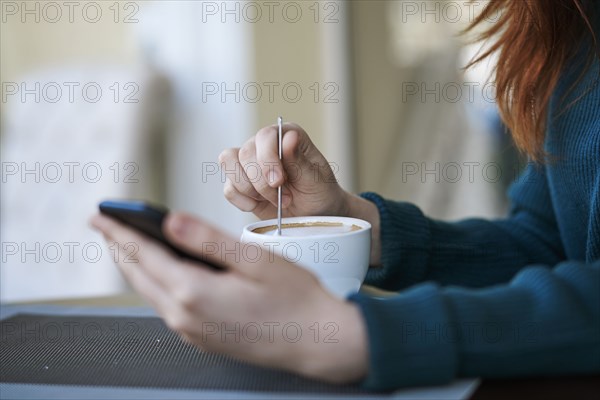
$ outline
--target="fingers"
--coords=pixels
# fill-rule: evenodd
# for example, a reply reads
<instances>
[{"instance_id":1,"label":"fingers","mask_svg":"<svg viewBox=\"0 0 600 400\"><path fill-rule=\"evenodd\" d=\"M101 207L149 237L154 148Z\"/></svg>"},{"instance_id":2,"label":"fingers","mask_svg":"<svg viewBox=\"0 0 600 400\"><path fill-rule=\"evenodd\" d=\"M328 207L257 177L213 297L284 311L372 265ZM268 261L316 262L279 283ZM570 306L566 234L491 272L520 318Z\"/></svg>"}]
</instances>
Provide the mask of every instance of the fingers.
<instances>
[{"instance_id":1,"label":"fingers","mask_svg":"<svg viewBox=\"0 0 600 400\"><path fill-rule=\"evenodd\" d=\"M227 274L218 274L190 262L184 261L175 257L157 242L147 239L142 235L105 216L97 215L91 219L91 224L102 232L108 241L115 241L122 254L117 263L124 276L134 289L155 308L164 319L170 328L180 332L188 330L200 317L191 317L197 313L201 313L208 309L214 308L215 304L222 303L228 292L225 288L230 285L231 276ZM134 263L124 261L130 257L134 257L140 260ZM139 243L139 247L135 249L127 245L131 243Z\"/></svg>"},{"instance_id":2,"label":"fingers","mask_svg":"<svg viewBox=\"0 0 600 400\"><path fill-rule=\"evenodd\" d=\"M311 166L309 161L301 155L302 150L300 145L301 141L301 135L298 130L289 130L283 137L282 145L283 149L283 162L286 173L286 181L292 184L307 176L311 177Z\"/></svg>"},{"instance_id":3,"label":"fingers","mask_svg":"<svg viewBox=\"0 0 600 400\"><path fill-rule=\"evenodd\" d=\"M263 280L276 273L276 265L279 260L275 260L268 252L256 245L240 243L211 226L183 213L171 212L164 223L163 230L168 239L175 245L187 251L200 257L204 257L227 268L233 272L237 272L257 280Z\"/></svg>"},{"instance_id":4,"label":"fingers","mask_svg":"<svg viewBox=\"0 0 600 400\"><path fill-rule=\"evenodd\" d=\"M310 147L314 147L308 136L299 125L291 123L285 123L282 128L282 152L283 164L279 161L278 146L278 133L277 126L269 126L262 129L257 133L255 140L257 162L265 166L264 173L269 183L273 187L277 187L284 183L280 180L287 180L288 169L285 163L295 163L299 161L305 161L302 156ZM274 175L271 179L271 175Z\"/></svg>"},{"instance_id":5,"label":"fingers","mask_svg":"<svg viewBox=\"0 0 600 400\"><path fill-rule=\"evenodd\" d=\"M284 162L287 161L295 162L298 157L299 147L300 135L297 130L293 129L289 129L285 134L282 139L282 146L283 158Z\"/></svg>"},{"instance_id":6,"label":"fingers","mask_svg":"<svg viewBox=\"0 0 600 400\"><path fill-rule=\"evenodd\" d=\"M278 144L278 126L269 126L259 130L255 137L256 155L256 160L262 168L262 172L265 179L272 188L276 188L283 184L284 176L282 166L279 159Z\"/></svg>"},{"instance_id":7,"label":"fingers","mask_svg":"<svg viewBox=\"0 0 600 400\"><path fill-rule=\"evenodd\" d=\"M180 260L173 253L160 243L133 229L128 227L113 219L102 215L95 215L91 221L92 225L103 233L108 241L117 242L121 248L125 249L127 253L119 256L118 263L124 272L129 271L136 268L149 277L165 290L170 291L178 290L187 283L190 272L203 275L203 282L209 285L213 281L212 276L216 274L207 268L202 268ZM127 255L129 259L137 262L128 263L124 262Z\"/></svg>"},{"instance_id":8,"label":"fingers","mask_svg":"<svg viewBox=\"0 0 600 400\"><path fill-rule=\"evenodd\" d=\"M273 204L262 198L260 200L256 200L252 197L246 196L239 191L228 177L224 186L224 195L228 201L241 210L247 212L252 212L261 219L265 219L274 218L276 215L276 209ZM283 188L282 203L282 208L285 209L291 204L291 196L286 188Z\"/></svg>"},{"instance_id":9,"label":"fingers","mask_svg":"<svg viewBox=\"0 0 600 400\"><path fill-rule=\"evenodd\" d=\"M239 209L246 212L253 212L257 207L260 203L256 199L246 195L242 194L235 186L231 179L227 177L224 187L224 194L227 200Z\"/></svg>"},{"instance_id":10,"label":"fingers","mask_svg":"<svg viewBox=\"0 0 600 400\"><path fill-rule=\"evenodd\" d=\"M135 254L131 254L131 247L117 243L117 247L120 254L116 261L123 276L128 281L132 288L161 314L163 314L174 307L172 298L167 293L166 289L163 287L140 267L138 261L132 262L130 257L135 257Z\"/></svg>"},{"instance_id":11,"label":"fingers","mask_svg":"<svg viewBox=\"0 0 600 400\"><path fill-rule=\"evenodd\" d=\"M260 196L268 201L272 204L276 204L277 200L277 188L269 185L268 178L270 165L263 166L257 159L257 148L255 138L250 138L240 149L238 155L239 161L253 187Z\"/></svg>"},{"instance_id":12,"label":"fingers","mask_svg":"<svg viewBox=\"0 0 600 400\"><path fill-rule=\"evenodd\" d=\"M227 149L220 154L219 160L227 178L224 188L224 193L227 199L243 211L253 211L259 204L251 200L252 199L259 201L266 200L275 206L277 202L277 188L284 184L287 172L279 159L278 146L278 128L274 124L260 130L254 137L250 139L240 148ZM282 150L284 162L292 177L302 173L294 163L303 152L303 147L310 147L311 143L300 127L294 124L283 124ZM284 189L283 207L287 207L292 199Z\"/></svg>"},{"instance_id":13,"label":"fingers","mask_svg":"<svg viewBox=\"0 0 600 400\"><path fill-rule=\"evenodd\" d=\"M219 162L223 171L225 171L225 176L239 193L256 200L263 200L263 198L255 189L252 182L242 167L238 156L240 148L231 148L223 151L219 156ZM227 184L224 188L227 189Z\"/></svg>"}]
</instances>

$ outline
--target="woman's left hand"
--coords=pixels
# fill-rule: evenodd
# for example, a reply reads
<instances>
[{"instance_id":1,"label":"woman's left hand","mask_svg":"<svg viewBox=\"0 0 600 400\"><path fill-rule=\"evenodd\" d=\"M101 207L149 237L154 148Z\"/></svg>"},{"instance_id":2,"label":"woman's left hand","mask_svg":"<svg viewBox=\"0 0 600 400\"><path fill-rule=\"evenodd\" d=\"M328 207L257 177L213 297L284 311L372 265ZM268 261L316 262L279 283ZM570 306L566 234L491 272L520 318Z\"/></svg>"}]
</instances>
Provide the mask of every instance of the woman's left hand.
<instances>
[{"instance_id":1,"label":"woman's left hand","mask_svg":"<svg viewBox=\"0 0 600 400\"><path fill-rule=\"evenodd\" d=\"M336 383L357 381L366 375L368 363L366 328L358 307L349 302L338 299L326 292L314 275L257 247L249 248L193 217L179 213L171 213L164 222L163 231L173 244L193 254L210 259L226 267L226 272L214 271L201 264L179 258L163 245L108 217L96 214L92 219L91 224L103 233L106 240L119 246L118 265L123 274L135 290L151 304L163 318L168 326L182 335L186 340L207 351L221 353L259 365L279 368Z\"/></svg>"}]
</instances>

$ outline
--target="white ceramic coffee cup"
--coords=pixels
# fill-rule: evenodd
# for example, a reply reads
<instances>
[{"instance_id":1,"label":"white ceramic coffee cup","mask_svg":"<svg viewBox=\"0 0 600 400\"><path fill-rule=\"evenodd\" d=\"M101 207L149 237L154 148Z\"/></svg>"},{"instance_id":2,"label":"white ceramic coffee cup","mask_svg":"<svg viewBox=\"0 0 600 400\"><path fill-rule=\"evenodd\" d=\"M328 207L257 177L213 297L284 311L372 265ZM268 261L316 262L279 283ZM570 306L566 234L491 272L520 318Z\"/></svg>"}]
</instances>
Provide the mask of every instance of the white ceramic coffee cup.
<instances>
[{"instance_id":1,"label":"white ceramic coffee cup","mask_svg":"<svg viewBox=\"0 0 600 400\"><path fill-rule=\"evenodd\" d=\"M362 228L356 230L340 233L331 233L307 236L277 236L254 232L255 229L278 224L276 219L266 220L250 224L244 227L240 242L247 244L256 244L282 258L306 269L315 274L323 286L336 296L343 298L358 291L366 275L369 265L371 241L371 225L364 220L345 217L319 216L302 217L284 218L281 224L322 222L327 223L340 223L350 226L354 225Z\"/></svg>"}]
</instances>

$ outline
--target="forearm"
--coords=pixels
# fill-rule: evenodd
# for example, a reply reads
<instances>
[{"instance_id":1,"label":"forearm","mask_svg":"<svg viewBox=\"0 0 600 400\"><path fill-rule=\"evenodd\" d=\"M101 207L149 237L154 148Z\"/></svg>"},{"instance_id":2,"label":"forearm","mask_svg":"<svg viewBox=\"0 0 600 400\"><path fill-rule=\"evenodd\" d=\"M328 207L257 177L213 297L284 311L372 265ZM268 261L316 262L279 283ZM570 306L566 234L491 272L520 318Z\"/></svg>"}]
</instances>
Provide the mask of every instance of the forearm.
<instances>
[{"instance_id":1,"label":"forearm","mask_svg":"<svg viewBox=\"0 0 600 400\"><path fill-rule=\"evenodd\" d=\"M373 239L372 265L381 268L369 268L365 283L389 290L397 291L423 281L434 281L443 285L456 285L470 287L478 287L507 282L520 270L528 265L537 264L555 265L566 258L549 191L544 168L529 166L508 192L512 204L510 214L507 218L495 221L473 219L450 223L434 220L426 216L414 204L386 200L375 193L362 193L359 198L349 201L351 213L356 216L371 221L374 226Z\"/></svg>"},{"instance_id":2,"label":"forearm","mask_svg":"<svg viewBox=\"0 0 600 400\"><path fill-rule=\"evenodd\" d=\"M369 345L369 374L363 385L376 390L394 389L404 386L442 384L461 376L496 378L535 375L541 376L600 373L600 262L590 264L567 262L554 267L529 267L520 272L509 284L482 290L459 288L443 288L431 283L419 285L388 299L372 299L361 294L353 295L350 299L360 306L366 321Z\"/></svg>"},{"instance_id":3,"label":"forearm","mask_svg":"<svg viewBox=\"0 0 600 400\"><path fill-rule=\"evenodd\" d=\"M360 196L374 204L380 215L376 252L380 261L381 268L370 268L365 283L385 289L397 291L424 281L434 281L444 285L457 285L469 287L478 287L507 282L521 269L530 264L554 265L564 259L559 232L553 222L531 212L518 209L508 218L495 221L473 219L450 223L433 220L425 216L418 207L408 203L388 201L373 193L364 193Z\"/></svg>"}]
</instances>

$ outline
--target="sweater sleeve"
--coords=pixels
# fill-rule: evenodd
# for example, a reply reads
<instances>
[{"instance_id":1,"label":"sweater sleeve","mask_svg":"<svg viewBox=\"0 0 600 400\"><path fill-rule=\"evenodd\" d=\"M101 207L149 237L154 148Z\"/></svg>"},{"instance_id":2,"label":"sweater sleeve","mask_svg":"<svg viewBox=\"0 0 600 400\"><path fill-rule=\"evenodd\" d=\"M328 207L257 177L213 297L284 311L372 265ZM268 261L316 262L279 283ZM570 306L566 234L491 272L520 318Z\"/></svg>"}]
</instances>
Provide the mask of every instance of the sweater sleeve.
<instances>
[{"instance_id":1,"label":"sweater sleeve","mask_svg":"<svg viewBox=\"0 0 600 400\"><path fill-rule=\"evenodd\" d=\"M512 205L509 217L501 220L469 219L452 223L438 221L425 217L421 211L412 204L385 200L375 193L364 193L360 196L375 203L379 210L381 223L380 234L382 251L381 260L382 266L369 269L365 283L385 289L396 291L427 280L435 281L441 285L458 285L468 287L481 287L508 282L521 268L532 264L555 265L565 259L564 252L547 183L544 166L530 165L508 192Z\"/></svg>"},{"instance_id":2,"label":"sweater sleeve","mask_svg":"<svg viewBox=\"0 0 600 400\"><path fill-rule=\"evenodd\" d=\"M544 266L531 266L523 269L508 283L483 289L461 288L450 286L443 288L433 283L423 283L390 298L371 298L359 293L348 297L361 308L367 327L370 355L368 376L362 384L370 389L387 390L405 386L443 384L456 377L471 377L496 378L534 375L541 376L600 373L600 261L589 264L568 261L561 263L552 269Z\"/></svg>"}]
</instances>

